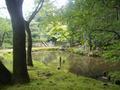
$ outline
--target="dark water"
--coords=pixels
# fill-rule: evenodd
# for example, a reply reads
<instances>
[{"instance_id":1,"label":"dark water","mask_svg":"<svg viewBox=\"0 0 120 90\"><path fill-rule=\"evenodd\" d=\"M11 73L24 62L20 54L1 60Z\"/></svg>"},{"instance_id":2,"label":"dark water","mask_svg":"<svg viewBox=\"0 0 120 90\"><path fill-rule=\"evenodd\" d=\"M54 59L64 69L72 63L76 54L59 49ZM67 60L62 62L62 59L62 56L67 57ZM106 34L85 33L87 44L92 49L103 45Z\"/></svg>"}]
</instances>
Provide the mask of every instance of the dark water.
<instances>
[{"instance_id":1,"label":"dark water","mask_svg":"<svg viewBox=\"0 0 120 90\"><path fill-rule=\"evenodd\" d=\"M106 60L102 59L99 57L93 57L83 56L76 54L71 53L62 51L36 51L38 52L33 52L33 59L41 62L45 64L46 65L52 62L56 61L56 63L58 63L60 59L61 56L62 60L63 61L68 63L65 63L69 65L69 66L68 70L73 73L77 74L78 75L82 75L95 78L100 76L105 72L113 71L117 70L116 71L120 70L120 63L118 62L107 62Z\"/></svg>"}]
</instances>

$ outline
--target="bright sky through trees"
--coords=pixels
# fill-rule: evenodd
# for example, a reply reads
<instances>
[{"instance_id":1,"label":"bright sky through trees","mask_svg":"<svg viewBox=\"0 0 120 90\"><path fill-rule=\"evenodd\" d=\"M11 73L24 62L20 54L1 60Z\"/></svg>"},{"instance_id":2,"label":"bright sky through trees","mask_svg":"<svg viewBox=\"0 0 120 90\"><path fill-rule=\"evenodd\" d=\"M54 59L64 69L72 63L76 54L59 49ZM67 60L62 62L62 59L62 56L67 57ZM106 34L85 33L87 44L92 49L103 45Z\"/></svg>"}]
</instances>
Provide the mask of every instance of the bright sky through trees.
<instances>
[{"instance_id":1,"label":"bright sky through trees","mask_svg":"<svg viewBox=\"0 0 120 90\"><path fill-rule=\"evenodd\" d=\"M23 7L23 13L24 17L28 16L30 12L31 13L33 11L34 5L34 0L24 0ZM0 17L2 17L7 18L5 17L10 18L7 10L5 7L6 7L5 2L5 0L0 0ZM55 2L54 3L55 7L56 5L58 9L59 8L67 4L68 0L56 0L56 1L55 0L51 0L51 1L55 1Z\"/></svg>"},{"instance_id":2,"label":"bright sky through trees","mask_svg":"<svg viewBox=\"0 0 120 90\"><path fill-rule=\"evenodd\" d=\"M56 5L58 9L59 8L66 5L68 1L69 0L56 0L55 3L55 7ZM53 0L53 1L54 1L55 0Z\"/></svg>"}]
</instances>

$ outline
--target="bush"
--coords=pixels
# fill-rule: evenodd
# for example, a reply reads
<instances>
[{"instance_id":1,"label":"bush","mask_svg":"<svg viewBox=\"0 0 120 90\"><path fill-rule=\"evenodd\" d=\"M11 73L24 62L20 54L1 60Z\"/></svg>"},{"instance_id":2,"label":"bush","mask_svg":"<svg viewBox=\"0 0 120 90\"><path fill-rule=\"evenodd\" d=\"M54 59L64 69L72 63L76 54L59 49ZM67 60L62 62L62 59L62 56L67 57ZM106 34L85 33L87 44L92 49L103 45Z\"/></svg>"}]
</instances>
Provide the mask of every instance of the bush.
<instances>
[{"instance_id":1,"label":"bush","mask_svg":"<svg viewBox=\"0 0 120 90\"><path fill-rule=\"evenodd\" d=\"M107 49L104 51L103 52L102 57L103 57L110 60L115 61L120 61L120 43L115 43L117 44L114 44L105 48Z\"/></svg>"}]
</instances>

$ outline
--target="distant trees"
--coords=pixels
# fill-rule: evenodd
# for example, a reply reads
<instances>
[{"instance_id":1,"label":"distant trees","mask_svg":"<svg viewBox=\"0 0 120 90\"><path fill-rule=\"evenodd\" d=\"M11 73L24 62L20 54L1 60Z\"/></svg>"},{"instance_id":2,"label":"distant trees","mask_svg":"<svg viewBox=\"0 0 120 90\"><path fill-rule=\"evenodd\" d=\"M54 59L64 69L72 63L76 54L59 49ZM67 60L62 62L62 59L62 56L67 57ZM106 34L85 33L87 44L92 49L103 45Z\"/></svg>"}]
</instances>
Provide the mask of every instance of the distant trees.
<instances>
[{"instance_id":1,"label":"distant trees","mask_svg":"<svg viewBox=\"0 0 120 90\"><path fill-rule=\"evenodd\" d=\"M26 56L25 41L25 27L24 23L25 23L23 18L22 9L23 0L15 0L9 1L11 0L6 0L6 2L7 8L10 14L11 18L12 25L13 31L13 78L16 83L22 83L29 82L29 78L27 70L26 60Z\"/></svg>"},{"instance_id":2,"label":"distant trees","mask_svg":"<svg viewBox=\"0 0 120 90\"><path fill-rule=\"evenodd\" d=\"M113 1L107 0L100 0L102 1L96 0L87 0L83 1L77 0L71 0L73 1L69 1L69 3L65 9L64 12L63 17L63 21L67 21L66 22L68 26L69 31L70 30L71 41L74 43L75 41L81 43L82 45L86 43L87 41L87 44L90 48L91 51L96 44L95 43L95 42L99 43L104 42L112 42L108 39L110 39L115 36L115 37L119 38L120 32L120 25L119 27L120 21L118 20L120 16L119 8L118 10L119 6L120 8L120 4L119 0L111 0ZM101 46L103 46L107 43L102 43L103 45Z\"/></svg>"},{"instance_id":3,"label":"distant trees","mask_svg":"<svg viewBox=\"0 0 120 90\"><path fill-rule=\"evenodd\" d=\"M38 15L40 16L37 16L35 20L37 20L35 21L39 23L39 24L38 26L40 30L39 33L41 30L42 34L46 35L46 37L47 41L51 41L56 42L56 41L61 42L67 42L69 38L69 32L68 28L66 24L66 22L64 22L64 21L61 16L62 16L63 12L62 14L62 8L64 7L62 7L58 9L54 4L56 2L55 0L51 1L52 0L46 0L45 4L44 2L44 7L42 8L40 13Z\"/></svg>"},{"instance_id":4,"label":"distant trees","mask_svg":"<svg viewBox=\"0 0 120 90\"><path fill-rule=\"evenodd\" d=\"M8 33L10 30L11 29L9 20L4 18L0 18L0 46L1 48L5 39L5 35L6 37L7 39Z\"/></svg>"}]
</instances>

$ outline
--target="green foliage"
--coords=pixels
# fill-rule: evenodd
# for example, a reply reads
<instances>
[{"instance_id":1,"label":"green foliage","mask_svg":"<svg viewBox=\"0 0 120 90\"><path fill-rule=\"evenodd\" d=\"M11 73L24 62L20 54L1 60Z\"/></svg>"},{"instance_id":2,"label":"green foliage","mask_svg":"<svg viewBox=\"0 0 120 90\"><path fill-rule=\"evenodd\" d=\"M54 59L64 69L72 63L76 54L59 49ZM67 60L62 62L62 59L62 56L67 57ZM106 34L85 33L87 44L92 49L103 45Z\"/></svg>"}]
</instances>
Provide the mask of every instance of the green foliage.
<instances>
[{"instance_id":1,"label":"green foliage","mask_svg":"<svg viewBox=\"0 0 120 90\"><path fill-rule=\"evenodd\" d=\"M106 49L103 53L102 56L109 60L116 61L120 61L120 42L118 43L116 43L110 46L106 47Z\"/></svg>"},{"instance_id":2,"label":"green foliage","mask_svg":"<svg viewBox=\"0 0 120 90\"><path fill-rule=\"evenodd\" d=\"M5 46L4 44L3 46L3 47L11 47L12 43L12 33L11 24L9 19L0 18L0 43L3 43L3 45L5 42ZM2 41L3 39L3 42ZM6 46L6 45L7 45L8 46Z\"/></svg>"},{"instance_id":3,"label":"green foliage","mask_svg":"<svg viewBox=\"0 0 120 90\"><path fill-rule=\"evenodd\" d=\"M0 18L0 31L7 32L11 30L10 21L6 19L2 18Z\"/></svg>"},{"instance_id":4,"label":"green foliage","mask_svg":"<svg viewBox=\"0 0 120 90\"><path fill-rule=\"evenodd\" d=\"M108 50L107 51L101 50L104 51L104 55L103 56L113 60L119 60L119 51L118 47L120 46L116 46L113 44L117 44L118 45L120 37L120 15L119 10L120 4L118 0L91 0L83 0L85 1L77 0L70 0L68 4L63 10L62 19L62 21L66 22L68 26L68 28L70 35L69 41L74 44L78 43L82 45L87 45L87 47L92 47L92 50L99 48L101 49L108 48ZM111 51L111 47L115 47L112 49ZM114 41L118 40L117 41L117 42Z\"/></svg>"},{"instance_id":5,"label":"green foliage","mask_svg":"<svg viewBox=\"0 0 120 90\"><path fill-rule=\"evenodd\" d=\"M63 25L58 22L57 22L55 23L54 23L50 25L49 25L51 29L48 33L49 37L53 37L57 39L57 41L64 41L68 40L69 36L69 31L67 30L67 26L65 25Z\"/></svg>"},{"instance_id":6,"label":"green foliage","mask_svg":"<svg viewBox=\"0 0 120 90\"><path fill-rule=\"evenodd\" d=\"M113 72L109 72L109 76L111 77L111 81L112 83L116 83L116 81L120 80L120 71L111 71Z\"/></svg>"},{"instance_id":7,"label":"green foliage","mask_svg":"<svg viewBox=\"0 0 120 90\"><path fill-rule=\"evenodd\" d=\"M46 40L43 38L47 38L46 42L47 41L48 41L52 39L53 38L57 39L57 41L67 41L69 37L69 32L67 28L67 25L66 24L61 22L61 14L62 16L61 12L61 8L60 10L56 9L56 7L54 5L54 1L48 0L46 1L45 1L43 6L39 14L36 16L35 21L40 23L38 25L39 30L36 32L40 33L41 37L40 40ZM47 37L44 37L45 36Z\"/></svg>"}]
</instances>

